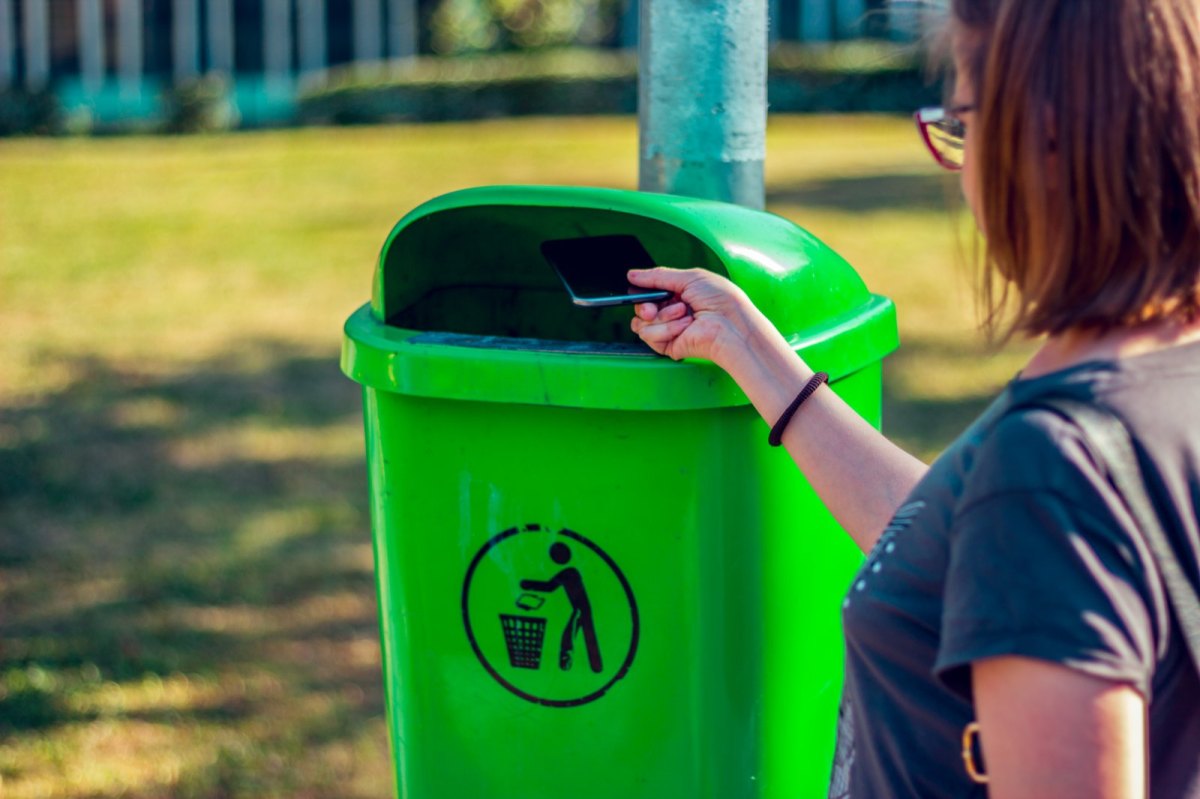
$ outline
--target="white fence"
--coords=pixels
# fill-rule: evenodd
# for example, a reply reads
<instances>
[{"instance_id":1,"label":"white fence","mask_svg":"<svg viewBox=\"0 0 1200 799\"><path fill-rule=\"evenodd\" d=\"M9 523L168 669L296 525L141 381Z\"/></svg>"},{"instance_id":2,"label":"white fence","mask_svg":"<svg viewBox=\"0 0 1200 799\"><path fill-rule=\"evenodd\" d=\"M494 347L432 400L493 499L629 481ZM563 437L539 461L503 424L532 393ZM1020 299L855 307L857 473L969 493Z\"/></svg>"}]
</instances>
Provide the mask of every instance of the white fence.
<instances>
[{"instance_id":1,"label":"white fence","mask_svg":"<svg viewBox=\"0 0 1200 799\"><path fill-rule=\"evenodd\" d=\"M298 86L339 64L401 64L418 54L423 32L419 28L418 1L426 14L438 0L0 0L0 92L14 87L35 91L52 88L69 119L78 119L82 125L157 119L163 110L163 90L201 75L221 75L229 79L233 107L244 124L286 122L294 112ZM885 5L927 7L929 0L756 0L769 4L771 41L823 42L869 36L912 35L900 19L893 27L883 10ZM609 44L628 49L637 45L640 3L654 0L624 0Z\"/></svg>"},{"instance_id":2,"label":"white fence","mask_svg":"<svg viewBox=\"0 0 1200 799\"><path fill-rule=\"evenodd\" d=\"M170 82L214 72L235 75L251 72L279 85L325 69L331 63L330 20L350 29L351 47L342 49L338 62L370 62L410 58L418 52L418 0L0 0L0 88L17 85L36 90L64 77L78 79L84 93L96 93L115 80L126 93L135 92L146 74ZM878 32L887 25L872 22L879 17L884 0L759 0L770 4L772 40L821 41L855 38L867 30ZM636 46L639 0L627 0L616 46ZM238 21L249 10L254 23L249 31L240 29ZM259 41L247 43L247 35Z\"/></svg>"}]
</instances>

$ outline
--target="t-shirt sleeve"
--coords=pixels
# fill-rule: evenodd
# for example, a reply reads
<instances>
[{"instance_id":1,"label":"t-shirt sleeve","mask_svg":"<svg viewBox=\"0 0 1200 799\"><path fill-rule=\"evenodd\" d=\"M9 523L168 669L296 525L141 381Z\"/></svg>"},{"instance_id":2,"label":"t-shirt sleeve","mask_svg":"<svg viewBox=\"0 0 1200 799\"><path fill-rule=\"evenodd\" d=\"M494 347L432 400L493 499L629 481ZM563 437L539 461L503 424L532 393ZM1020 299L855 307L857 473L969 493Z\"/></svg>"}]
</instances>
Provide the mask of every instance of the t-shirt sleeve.
<instances>
[{"instance_id":1,"label":"t-shirt sleeve","mask_svg":"<svg viewBox=\"0 0 1200 799\"><path fill-rule=\"evenodd\" d=\"M952 524L939 649L934 671L951 689L970 698L969 663L992 656L1017 655L1053 662L1100 678L1129 683L1147 697L1157 651L1155 628L1160 597L1155 597L1147 579L1147 553L1131 527L1119 498L1072 426L1047 411L1033 411L1003 420L980 449Z\"/></svg>"}]
</instances>

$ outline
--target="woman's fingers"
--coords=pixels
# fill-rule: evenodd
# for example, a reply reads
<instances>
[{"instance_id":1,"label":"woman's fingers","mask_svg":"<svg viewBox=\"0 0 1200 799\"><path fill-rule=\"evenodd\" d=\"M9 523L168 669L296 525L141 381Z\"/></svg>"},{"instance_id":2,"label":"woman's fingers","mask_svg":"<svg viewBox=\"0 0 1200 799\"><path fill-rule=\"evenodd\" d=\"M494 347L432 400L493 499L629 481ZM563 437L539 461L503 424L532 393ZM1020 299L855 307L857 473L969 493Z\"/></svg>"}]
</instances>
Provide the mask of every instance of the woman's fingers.
<instances>
[{"instance_id":1,"label":"woman's fingers","mask_svg":"<svg viewBox=\"0 0 1200 799\"><path fill-rule=\"evenodd\" d=\"M654 321L663 322L670 322L681 318L689 314L690 310L686 304L682 302L671 302L658 309L657 315Z\"/></svg>"},{"instance_id":2,"label":"woman's fingers","mask_svg":"<svg viewBox=\"0 0 1200 799\"><path fill-rule=\"evenodd\" d=\"M687 329L694 319L690 314L680 318L665 322L657 322L649 323L635 316L631 322L631 326L635 333L653 349L660 353L665 354L670 345Z\"/></svg>"},{"instance_id":3,"label":"woman's fingers","mask_svg":"<svg viewBox=\"0 0 1200 799\"><path fill-rule=\"evenodd\" d=\"M635 305L635 318L648 322L652 321L657 317L659 310L658 306L654 303L640 303Z\"/></svg>"},{"instance_id":4,"label":"woman's fingers","mask_svg":"<svg viewBox=\"0 0 1200 799\"><path fill-rule=\"evenodd\" d=\"M757 313L744 293L727 278L701 268L682 270L665 267L628 270L628 280L636 286L665 290L673 295L661 302L636 304L630 328L654 350L675 360L692 357L712 359L719 339L730 333L736 336L748 336L759 322ZM694 324L699 325L694 329L688 329Z\"/></svg>"},{"instance_id":5,"label":"woman's fingers","mask_svg":"<svg viewBox=\"0 0 1200 799\"><path fill-rule=\"evenodd\" d=\"M670 321L680 318L689 312L688 306L684 303L677 300L669 300L660 306L653 303L641 303L635 305L635 312L636 316L646 322L659 321Z\"/></svg>"}]
</instances>

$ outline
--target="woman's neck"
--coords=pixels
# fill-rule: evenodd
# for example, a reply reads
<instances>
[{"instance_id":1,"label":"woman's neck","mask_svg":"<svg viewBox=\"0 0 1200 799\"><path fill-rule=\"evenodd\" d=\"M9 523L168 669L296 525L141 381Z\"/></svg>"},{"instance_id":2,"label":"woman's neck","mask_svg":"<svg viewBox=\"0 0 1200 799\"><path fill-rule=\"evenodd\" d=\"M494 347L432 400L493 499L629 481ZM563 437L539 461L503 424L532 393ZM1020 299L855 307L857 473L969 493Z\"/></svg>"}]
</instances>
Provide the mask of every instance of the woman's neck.
<instances>
[{"instance_id":1,"label":"woman's neck","mask_svg":"<svg viewBox=\"0 0 1200 799\"><path fill-rule=\"evenodd\" d=\"M1188 324L1173 322L1159 322L1135 328L1122 328L1098 335L1090 332L1070 331L1048 337L1021 372L1023 378L1037 377L1091 360L1118 360L1200 340L1200 320Z\"/></svg>"}]
</instances>

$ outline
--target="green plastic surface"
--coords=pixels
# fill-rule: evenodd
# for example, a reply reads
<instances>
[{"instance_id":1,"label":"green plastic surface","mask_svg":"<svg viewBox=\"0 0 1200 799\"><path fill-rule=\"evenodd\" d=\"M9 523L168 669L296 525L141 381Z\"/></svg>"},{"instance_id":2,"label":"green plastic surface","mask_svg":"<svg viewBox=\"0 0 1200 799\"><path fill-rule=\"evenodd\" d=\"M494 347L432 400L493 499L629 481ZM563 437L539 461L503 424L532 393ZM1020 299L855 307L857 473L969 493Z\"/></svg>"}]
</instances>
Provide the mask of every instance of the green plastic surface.
<instances>
[{"instance_id":1,"label":"green plastic surface","mask_svg":"<svg viewBox=\"0 0 1200 799\"><path fill-rule=\"evenodd\" d=\"M600 189L499 186L450 194L425 204L399 222L382 250L372 302L349 317L342 368L362 385L389 726L400 796L428 799L579 799L823 797L830 773L841 673L840 601L860 557L783 450L765 446L767 429L736 386L710 363L674 363L637 346L628 332L629 307L589 312L572 305L537 251L539 241L571 235L635 233L659 261L722 271L741 285L815 367L831 372L833 388L874 425L880 424L881 359L897 345L892 303L869 293L846 262L797 226L773 215L701 200Z\"/></svg>"}]
</instances>

